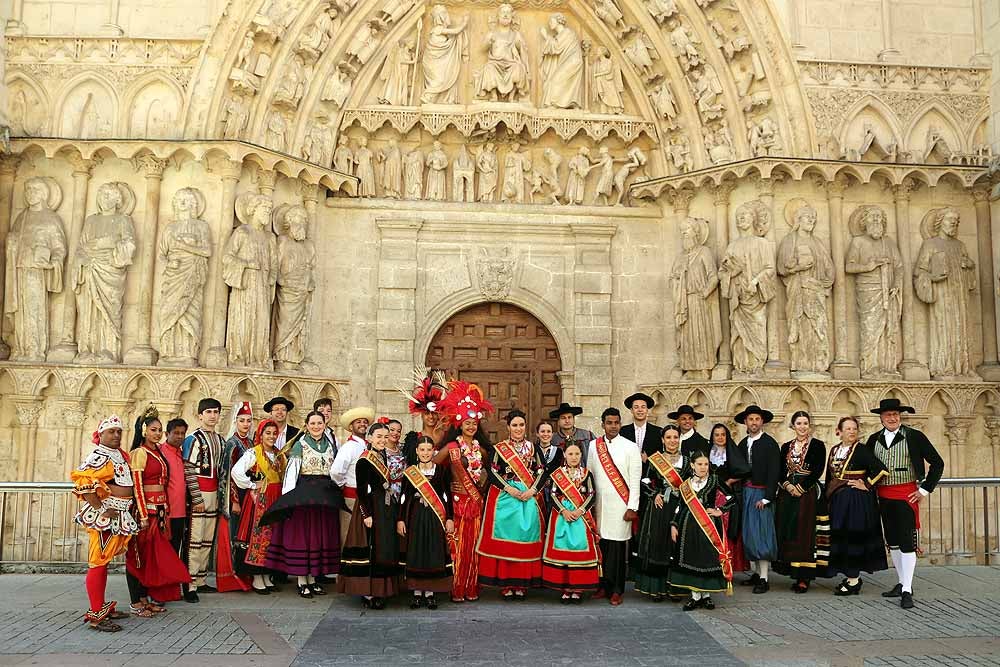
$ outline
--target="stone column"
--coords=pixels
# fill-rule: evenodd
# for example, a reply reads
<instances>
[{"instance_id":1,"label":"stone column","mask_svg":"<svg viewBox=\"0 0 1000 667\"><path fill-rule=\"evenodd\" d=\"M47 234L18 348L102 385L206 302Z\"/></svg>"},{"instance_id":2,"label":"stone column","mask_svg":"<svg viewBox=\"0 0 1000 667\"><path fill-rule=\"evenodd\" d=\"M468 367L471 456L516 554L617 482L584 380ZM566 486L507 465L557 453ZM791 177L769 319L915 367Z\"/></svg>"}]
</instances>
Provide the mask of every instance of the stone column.
<instances>
[{"instance_id":1,"label":"stone column","mask_svg":"<svg viewBox=\"0 0 1000 667\"><path fill-rule=\"evenodd\" d=\"M5 35L24 35L26 30L22 20L23 14L24 0L13 0L11 17L7 20L5 30Z\"/></svg>"},{"instance_id":2,"label":"stone column","mask_svg":"<svg viewBox=\"0 0 1000 667\"><path fill-rule=\"evenodd\" d=\"M1000 365L998 359L995 290L997 284L994 272L991 211L989 197L990 191L985 186L971 190L975 206L978 249L979 293L981 303L982 325L983 362L976 370L982 378L989 381L1000 381Z\"/></svg>"},{"instance_id":3,"label":"stone column","mask_svg":"<svg viewBox=\"0 0 1000 667\"><path fill-rule=\"evenodd\" d=\"M894 41L892 32L893 28L891 13L891 0L881 0L882 49L877 56L878 60L884 62L891 62L898 61L900 57L900 52L894 46Z\"/></svg>"},{"instance_id":4,"label":"stone column","mask_svg":"<svg viewBox=\"0 0 1000 667\"><path fill-rule=\"evenodd\" d=\"M134 168L143 172L145 180L145 200L142 229L142 233L138 235L138 259L136 269L142 283L146 288L140 291L139 301L137 305L137 327L135 344L123 357L124 364L146 366L156 364L158 353L151 347L153 285L155 273L155 254L159 231L159 214L162 178L167 161L149 154L144 154L133 159Z\"/></svg>"},{"instance_id":5,"label":"stone column","mask_svg":"<svg viewBox=\"0 0 1000 667\"><path fill-rule=\"evenodd\" d=\"M783 341L787 339L786 329L784 321L784 305L785 301L784 290L779 288L776 297L767 304L767 325L768 357L764 369L765 376L773 378L790 378L790 365L783 357ZM777 220L774 202L774 187L775 181L771 179L760 179L758 186L759 197L771 214L771 223L766 238L776 247L776 232Z\"/></svg>"},{"instance_id":6,"label":"stone column","mask_svg":"<svg viewBox=\"0 0 1000 667\"><path fill-rule=\"evenodd\" d=\"M729 243L729 223L731 195L735 188L735 183L731 181L724 181L713 190L716 219L715 233L716 245L715 255L717 264ZM720 294L721 325L722 331L722 341L719 352L719 361L712 374L712 380L727 380L731 378L733 369L732 358L729 301Z\"/></svg>"},{"instance_id":7,"label":"stone column","mask_svg":"<svg viewBox=\"0 0 1000 667\"><path fill-rule=\"evenodd\" d=\"M317 225L316 221L318 201L321 193L325 190L321 185L300 182L300 190L304 207L308 214L308 225L307 236L316 248ZM313 301L312 306L307 314L307 330L305 356L299 366L300 371L307 374L319 374L320 369L310 355L315 341L314 332L309 331L315 310L315 301ZM314 292L314 299L319 295Z\"/></svg>"},{"instance_id":8,"label":"stone column","mask_svg":"<svg viewBox=\"0 0 1000 667\"><path fill-rule=\"evenodd\" d=\"M108 18L107 22L101 26L103 33L110 36L124 36L124 29L119 25L120 3L121 0L110 0Z\"/></svg>"},{"instance_id":9,"label":"stone column","mask_svg":"<svg viewBox=\"0 0 1000 667\"><path fill-rule=\"evenodd\" d=\"M60 408L63 424L68 440L63 449L63 478L68 479L71 472L78 465L82 458L83 428L86 418L87 398L67 399L61 402Z\"/></svg>"},{"instance_id":10,"label":"stone column","mask_svg":"<svg viewBox=\"0 0 1000 667\"><path fill-rule=\"evenodd\" d=\"M974 28L974 41L975 51L969 64L975 67L989 67L991 62L991 57L989 52L985 47L985 27L983 17L983 8L984 2L974 0L972 3L973 8Z\"/></svg>"},{"instance_id":11,"label":"stone column","mask_svg":"<svg viewBox=\"0 0 1000 667\"><path fill-rule=\"evenodd\" d=\"M7 240L12 220L13 188L16 173L20 158L18 155L5 154L0 157L0 239ZM6 258L5 243L0 243L0 286L0 360L9 359L11 349L3 340L2 322L6 320L4 316L4 292L2 281L5 276L5 264Z\"/></svg>"},{"instance_id":12,"label":"stone column","mask_svg":"<svg viewBox=\"0 0 1000 667\"><path fill-rule=\"evenodd\" d=\"M971 475L966 468L965 453L969 431L975 418L970 417L955 417L949 416L944 418L945 433L948 443L948 453L944 456L949 477L966 477ZM951 523L957 534L952 535L956 556L968 558L973 555L969 547L975 546L975 537L970 544L967 537L974 534L971 523L979 520L973 512L967 512L964 502L954 502L954 496L952 496L953 501L948 509L952 518Z\"/></svg>"},{"instance_id":13,"label":"stone column","mask_svg":"<svg viewBox=\"0 0 1000 667\"><path fill-rule=\"evenodd\" d=\"M259 193L267 197L272 197L275 189L278 174L275 171L262 169L258 171L257 178L258 176L257 184L259 191Z\"/></svg>"},{"instance_id":14,"label":"stone column","mask_svg":"<svg viewBox=\"0 0 1000 667\"><path fill-rule=\"evenodd\" d=\"M223 158L210 162L209 171L219 175L222 180L222 193L220 205L220 220L213 237L213 245L207 281L209 288L205 309L207 326L203 328L203 362L206 367L221 368L228 366L228 358L225 346L226 340L226 324L228 308L228 287L222 279L222 265L223 251L234 226L237 189L242 170L242 162Z\"/></svg>"},{"instance_id":15,"label":"stone column","mask_svg":"<svg viewBox=\"0 0 1000 667\"><path fill-rule=\"evenodd\" d=\"M847 292L847 278L845 268L845 236L847 231L843 213L843 198L848 185L845 180L839 179L826 184L831 240L832 257L836 273L833 288L833 308L834 358L830 371L835 379L844 380L860 380L860 368L848 360L849 335L848 333L849 299Z\"/></svg>"},{"instance_id":16,"label":"stone column","mask_svg":"<svg viewBox=\"0 0 1000 667\"><path fill-rule=\"evenodd\" d=\"M66 363L73 363L78 351L76 336L76 298L74 287L71 283L73 267L76 261L76 253L86 214L89 185L93 169L100 161L95 159L84 159L77 152L66 157L72 166L73 186L73 196L68 235L68 252L62 300L62 320L58 333L53 326L53 340L57 337L59 342L48 351L46 358L47 362Z\"/></svg>"},{"instance_id":17,"label":"stone column","mask_svg":"<svg viewBox=\"0 0 1000 667\"><path fill-rule=\"evenodd\" d=\"M375 385L377 413L405 416L407 411L406 401L396 389L400 379L410 377L413 367L425 361L415 359L417 275L418 271L417 238L423 222L415 219L378 219L376 223L380 234L380 252L378 268L377 353Z\"/></svg>"},{"instance_id":18,"label":"stone column","mask_svg":"<svg viewBox=\"0 0 1000 667\"><path fill-rule=\"evenodd\" d=\"M575 349L574 381L577 399L587 414L598 414L610 404L612 383L612 328L611 305L613 286L611 260L611 241L617 230L613 225L571 225L575 246L575 253L573 281ZM573 397L563 397L569 401Z\"/></svg>"},{"instance_id":19,"label":"stone column","mask_svg":"<svg viewBox=\"0 0 1000 667\"><path fill-rule=\"evenodd\" d=\"M910 197L915 185L912 180L907 179L901 184L893 187L897 237L903 265L903 310L902 323L903 357L899 367L904 379L910 381L926 381L930 379L928 367L918 351L916 319L913 278L913 265L910 218Z\"/></svg>"},{"instance_id":20,"label":"stone column","mask_svg":"<svg viewBox=\"0 0 1000 667\"><path fill-rule=\"evenodd\" d=\"M7 398L13 400L17 422L14 437L14 449L18 454L16 460L16 480L34 481L35 462L37 443L38 420L43 406L41 399L35 396L12 396Z\"/></svg>"}]
</instances>

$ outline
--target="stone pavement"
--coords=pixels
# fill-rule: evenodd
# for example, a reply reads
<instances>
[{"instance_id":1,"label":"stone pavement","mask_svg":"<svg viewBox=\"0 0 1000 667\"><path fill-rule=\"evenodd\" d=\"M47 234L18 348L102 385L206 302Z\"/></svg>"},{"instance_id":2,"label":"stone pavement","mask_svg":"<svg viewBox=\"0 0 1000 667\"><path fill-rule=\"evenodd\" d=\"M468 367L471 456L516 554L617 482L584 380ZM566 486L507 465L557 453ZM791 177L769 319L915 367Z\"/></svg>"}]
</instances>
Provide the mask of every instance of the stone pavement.
<instances>
[{"instance_id":1,"label":"stone pavement","mask_svg":"<svg viewBox=\"0 0 1000 667\"><path fill-rule=\"evenodd\" d=\"M831 593L832 580L819 583L806 595L792 595L787 578L774 577L770 594L755 597L739 586L733 598L718 597L716 611L685 614L673 603L654 604L632 593L618 610L601 601L566 607L550 592L537 592L525 603L502 603L490 592L477 604L454 605L445 601L438 611L409 610L404 597L382 612L362 611L357 600L335 595L303 601L292 590L267 597L245 594L203 595L201 604L175 603L158 619L126 618L123 632L108 635L90 631L79 619L86 604L81 575L0 575L0 665L107 666L249 666L276 667L353 664L398 665L405 663L479 665L693 665L701 667L739 665L811 666L1000 665L1000 567L918 567L915 584L917 608L907 613L877 595L895 582L892 571L867 578L860 597L834 598ZM116 600L128 600L123 575L111 575L111 588Z\"/></svg>"}]
</instances>

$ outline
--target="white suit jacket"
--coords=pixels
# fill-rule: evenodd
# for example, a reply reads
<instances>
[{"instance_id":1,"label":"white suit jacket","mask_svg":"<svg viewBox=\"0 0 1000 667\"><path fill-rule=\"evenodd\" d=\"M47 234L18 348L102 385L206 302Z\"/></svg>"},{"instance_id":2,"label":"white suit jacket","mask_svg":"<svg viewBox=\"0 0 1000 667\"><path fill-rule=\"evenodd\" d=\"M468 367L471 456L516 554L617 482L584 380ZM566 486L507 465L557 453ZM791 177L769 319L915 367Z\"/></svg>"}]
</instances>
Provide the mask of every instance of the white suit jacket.
<instances>
[{"instance_id":1,"label":"white suit jacket","mask_svg":"<svg viewBox=\"0 0 1000 667\"><path fill-rule=\"evenodd\" d=\"M641 452L634 442L620 435L607 443L610 456L624 479L629 491L629 502L625 504L604 471L596 451L596 440L591 441L588 450L588 468L593 474L596 490L596 507L598 527L602 538L617 541L627 541L632 535L631 523L623 520L624 513L629 509L638 510L640 494L640 484L642 467Z\"/></svg>"}]
</instances>

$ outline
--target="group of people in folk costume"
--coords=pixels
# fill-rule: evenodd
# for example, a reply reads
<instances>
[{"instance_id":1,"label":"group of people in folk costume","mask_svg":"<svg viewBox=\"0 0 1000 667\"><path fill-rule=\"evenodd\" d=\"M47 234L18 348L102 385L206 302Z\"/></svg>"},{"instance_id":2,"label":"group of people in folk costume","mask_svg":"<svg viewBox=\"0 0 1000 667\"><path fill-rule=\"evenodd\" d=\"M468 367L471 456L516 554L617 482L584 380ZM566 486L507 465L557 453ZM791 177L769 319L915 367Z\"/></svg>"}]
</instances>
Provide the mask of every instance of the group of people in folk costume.
<instances>
[{"instance_id":1,"label":"group of people in folk costume","mask_svg":"<svg viewBox=\"0 0 1000 667\"><path fill-rule=\"evenodd\" d=\"M661 428L647 421L654 399L640 392L625 399L634 422L624 427L617 408L603 410L599 437L574 424L582 409L563 402L529 437L526 413L513 408L505 416L508 436L491 444L482 423L494 409L476 385L427 375L408 393L410 412L422 418L421 430L402 435L402 424L359 407L344 412L338 420L350 437L339 444L330 426L332 401L320 398L305 417L302 432L287 423L293 402L280 396L264 404L268 417L255 424L250 403L234 405L228 441L216 432L222 404L209 397L198 403L199 427L190 434L181 418L163 423L152 407L136 420L132 451L122 451L122 420L108 416L94 434L94 448L72 475L76 493L84 502L75 520L90 533L87 620L96 631L120 631L115 620L128 616L105 598L108 563L124 552L132 614L147 619L163 612L168 601L199 602L199 593L240 590L268 595L292 576L302 598L327 594L324 585L335 579L337 592L362 597L364 607L378 610L404 589L411 593L410 608L436 609L440 593L457 603L478 600L481 586L498 587L503 600L523 600L529 588L542 586L559 591L564 605L602 597L619 606L630 576L637 591L657 602L686 599L684 610L715 608L711 593L731 590L735 571L752 573L744 582L757 594L767 593L771 568L792 578L794 592L805 593L814 578L845 575L834 591L837 596L860 594L862 573L887 569L887 544L900 582L882 596L899 598L902 608L911 608L920 503L941 478L944 462L923 433L901 423L902 414L914 410L891 397L871 411L881 416L882 428L861 443L857 418L844 416L836 426L841 442L827 453L825 443L813 437L809 414L796 411L788 424L795 436L781 447L764 429L773 413L752 404L733 418L747 430L737 444L726 426L716 423L706 440L695 428L702 415L686 404L667 415L674 423ZM205 583L214 549L216 588Z\"/></svg>"}]
</instances>

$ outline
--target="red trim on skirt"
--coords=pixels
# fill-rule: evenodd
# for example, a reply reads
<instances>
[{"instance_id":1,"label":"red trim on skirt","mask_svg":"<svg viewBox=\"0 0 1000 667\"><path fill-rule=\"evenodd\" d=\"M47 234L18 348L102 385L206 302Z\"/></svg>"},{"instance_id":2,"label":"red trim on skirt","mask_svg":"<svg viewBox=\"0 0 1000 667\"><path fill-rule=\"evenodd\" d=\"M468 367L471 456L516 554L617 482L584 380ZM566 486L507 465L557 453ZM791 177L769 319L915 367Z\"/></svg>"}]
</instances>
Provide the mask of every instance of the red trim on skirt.
<instances>
[{"instance_id":1,"label":"red trim on skirt","mask_svg":"<svg viewBox=\"0 0 1000 667\"><path fill-rule=\"evenodd\" d=\"M501 559L505 561L536 562L540 563L543 547L544 532L537 542L518 542L498 540L493 537L495 521L496 505L501 491L496 486L491 486L487 496L477 550L481 557L481 563L480 570L483 571L482 563L486 558ZM536 505L540 531L544 531L544 522L541 509L536 499Z\"/></svg>"}]
</instances>

